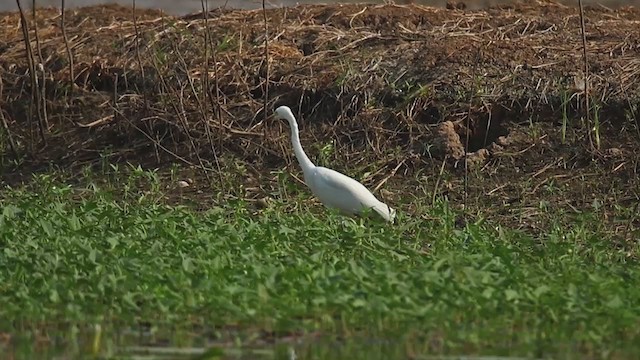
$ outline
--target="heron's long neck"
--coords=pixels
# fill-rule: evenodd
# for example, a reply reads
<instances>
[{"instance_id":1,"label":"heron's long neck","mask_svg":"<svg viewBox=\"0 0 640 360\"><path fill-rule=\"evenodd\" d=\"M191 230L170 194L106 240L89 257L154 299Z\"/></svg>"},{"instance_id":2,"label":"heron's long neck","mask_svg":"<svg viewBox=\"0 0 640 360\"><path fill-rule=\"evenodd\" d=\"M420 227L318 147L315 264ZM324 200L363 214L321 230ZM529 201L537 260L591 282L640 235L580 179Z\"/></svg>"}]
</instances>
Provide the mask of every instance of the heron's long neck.
<instances>
[{"instance_id":1,"label":"heron's long neck","mask_svg":"<svg viewBox=\"0 0 640 360\"><path fill-rule=\"evenodd\" d=\"M296 123L291 124L291 135L292 143L296 157L304 173L311 169L315 166L308 157L305 153L301 145L299 136L299 132L298 127Z\"/></svg>"}]
</instances>

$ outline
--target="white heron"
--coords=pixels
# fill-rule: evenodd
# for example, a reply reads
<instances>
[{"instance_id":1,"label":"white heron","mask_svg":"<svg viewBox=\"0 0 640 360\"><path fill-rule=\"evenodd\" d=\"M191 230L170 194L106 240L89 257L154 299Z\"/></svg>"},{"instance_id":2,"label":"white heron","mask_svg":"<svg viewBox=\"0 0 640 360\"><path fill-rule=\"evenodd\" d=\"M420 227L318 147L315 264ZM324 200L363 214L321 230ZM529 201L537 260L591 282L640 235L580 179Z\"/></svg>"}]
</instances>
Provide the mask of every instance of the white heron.
<instances>
[{"instance_id":1,"label":"white heron","mask_svg":"<svg viewBox=\"0 0 640 360\"><path fill-rule=\"evenodd\" d=\"M397 211L377 199L364 185L346 175L331 169L314 165L305 153L300 142L298 124L290 108L286 106L280 106L275 111L275 118L288 120L291 130L291 139L295 155L303 171L305 183L316 197L327 207L337 209L344 213L352 215L370 209L374 211L387 221L393 222Z\"/></svg>"}]
</instances>

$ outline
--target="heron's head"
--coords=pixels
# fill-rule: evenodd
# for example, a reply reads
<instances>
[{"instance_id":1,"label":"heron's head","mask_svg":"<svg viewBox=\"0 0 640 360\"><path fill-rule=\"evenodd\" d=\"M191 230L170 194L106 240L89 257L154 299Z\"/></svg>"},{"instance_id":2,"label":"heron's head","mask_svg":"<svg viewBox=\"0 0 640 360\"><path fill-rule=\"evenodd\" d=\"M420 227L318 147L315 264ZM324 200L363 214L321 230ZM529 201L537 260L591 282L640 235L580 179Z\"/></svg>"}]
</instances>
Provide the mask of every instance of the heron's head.
<instances>
[{"instance_id":1,"label":"heron's head","mask_svg":"<svg viewBox=\"0 0 640 360\"><path fill-rule=\"evenodd\" d=\"M283 119L288 121L290 125L297 125L295 119L291 110L288 106L281 106L276 109L274 114L276 119Z\"/></svg>"}]
</instances>

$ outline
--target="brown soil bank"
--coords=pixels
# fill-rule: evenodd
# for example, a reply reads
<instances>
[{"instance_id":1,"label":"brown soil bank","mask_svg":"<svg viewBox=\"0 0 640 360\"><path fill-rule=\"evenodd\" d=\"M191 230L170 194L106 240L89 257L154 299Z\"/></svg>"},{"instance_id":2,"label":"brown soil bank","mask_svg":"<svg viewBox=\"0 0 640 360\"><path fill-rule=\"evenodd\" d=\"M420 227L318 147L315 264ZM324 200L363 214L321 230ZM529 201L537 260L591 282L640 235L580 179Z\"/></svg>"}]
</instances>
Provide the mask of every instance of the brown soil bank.
<instances>
[{"instance_id":1,"label":"brown soil bank","mask_svg":"<svg viewBox=\"0 0 640 360\"><path fill-rule=\"evenodd\" d=\"M261 11L219 10L210 12L206 21L201 14L177 18L150 11L137 11L134 23L131 9L114 6L82 8L66 13L66 35L74 62L70 63L57 11L39 10L29 32L37 79L32 79L19 14L10 12L0 16L0 75L2 79L2 176L7 183L20 179L31 171L55 167L71 169L108 162L128 161L158 168L175 161L215 173L242 164L252 175L244 178L268 193L263 181L292 158L286 126L264 116L264 99L268 114L279 104L288 104L301 119L302 141L314 160L323 157L336 168L367 176L362 180L372 187L383 184L398 202L415 191L402 191L403 186L420 186L460 201L465 188L467 204L493 208L518 223L545 212L540 199L573 212L592 207L596 199L606 207L634 205L638 200L640 72L640 10L628 7L613 11L602 7L586 7L586 40L589 63L590 117L586 119L580 19L578 10L545 0L529 5L498 6L479 11L431 8L414 5L320 5ZM470 153L467 186L462 188L465 153Z\"/></svg>"}]
</instances>

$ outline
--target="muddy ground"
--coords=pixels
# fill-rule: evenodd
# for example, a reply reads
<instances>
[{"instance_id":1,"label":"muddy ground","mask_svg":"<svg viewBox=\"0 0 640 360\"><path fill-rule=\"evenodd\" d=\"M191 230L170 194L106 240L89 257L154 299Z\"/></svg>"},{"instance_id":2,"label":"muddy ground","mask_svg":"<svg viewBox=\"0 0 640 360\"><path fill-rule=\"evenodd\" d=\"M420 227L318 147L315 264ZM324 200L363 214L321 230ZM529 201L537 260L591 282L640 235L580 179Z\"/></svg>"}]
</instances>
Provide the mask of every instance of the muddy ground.
<instances>
[{"instance_id":1,"label":"muddy ground","mask_svg":"<svg viewBox=\"0 0 640 360\"><path fill-rule=\"evenodd\" d=\"M439 9L415 5L315 5L263 11L219 10L177 18L146 10L133 10L115 5L67 10L64 41L59 11L38 9L35 24L27 12L33 62L31 67L18 12L0 14L0 74L2 81L2 183L12 185L30 179L32 173L61 169L80 180L83 168L128 162L166 171L175 164L196 181L188 190L204 205L214 187L253 200L276 194L278 169L301 175L291 152L287 126L264 115L283 103L291 106L301 122L302 142L313 159L358 177L409 214L416 203L431 203L432 195L445 196L474 215L538 234L560 219L569 223L586 212L591 213L623 242L632 239L640 226L637 204L640 200L640 119L640 8L626 7L615 10L595 6L585 8L589 111L585 111L583 46L578 8L542 0L533 4L501 5L481 10ZM38 76L30 78L30 66Z\"/></svg>"}]
</instances>

